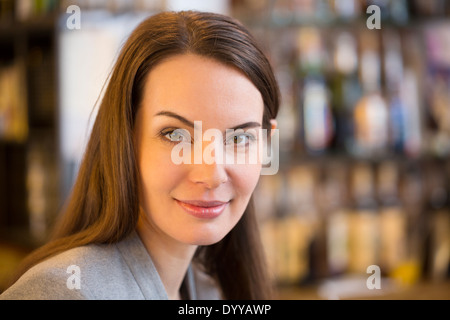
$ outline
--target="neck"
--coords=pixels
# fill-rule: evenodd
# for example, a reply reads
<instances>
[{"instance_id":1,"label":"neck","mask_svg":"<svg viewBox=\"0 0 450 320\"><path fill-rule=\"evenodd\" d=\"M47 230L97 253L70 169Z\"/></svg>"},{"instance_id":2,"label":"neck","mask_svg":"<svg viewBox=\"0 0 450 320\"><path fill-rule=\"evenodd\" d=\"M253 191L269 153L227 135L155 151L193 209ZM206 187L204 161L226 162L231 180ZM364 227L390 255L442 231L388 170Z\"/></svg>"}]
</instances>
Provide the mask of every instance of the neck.
<instances>
[{"instance_id":1,"label":"neck","mask_svg":"<svg viewBox=\"0 0 450 320\"><path fill-rule=\"evenodd\" d=\"M169 299L173 300L180 299L180 288L190 263L198 246L181 243L168 236L155 227L147 219L140 217L137 227L137 231L147 251L151 257L157 271L165 288Z\"/></svg>"}]
</instances>

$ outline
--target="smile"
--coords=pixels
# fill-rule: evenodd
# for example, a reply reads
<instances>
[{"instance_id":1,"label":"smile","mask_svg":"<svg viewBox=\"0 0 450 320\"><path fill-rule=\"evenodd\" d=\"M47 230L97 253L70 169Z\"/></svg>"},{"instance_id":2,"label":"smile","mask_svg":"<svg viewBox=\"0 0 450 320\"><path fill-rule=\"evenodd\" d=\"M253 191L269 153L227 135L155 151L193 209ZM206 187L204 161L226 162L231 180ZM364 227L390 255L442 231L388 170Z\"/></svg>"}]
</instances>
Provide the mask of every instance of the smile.
<instances>
[{"instance_id":1,"label":"smile","mask_svg":"<svg viewBox=\"0 0 450 320\"><path fill-rule=\"evenodd\" d=\"M179 206L183 209L189 214L195 217L203 219L212 219L218 217L224 210L227 206L229 202L213 201L182 201L175 199Z\"/></svg>"}]
</instances>

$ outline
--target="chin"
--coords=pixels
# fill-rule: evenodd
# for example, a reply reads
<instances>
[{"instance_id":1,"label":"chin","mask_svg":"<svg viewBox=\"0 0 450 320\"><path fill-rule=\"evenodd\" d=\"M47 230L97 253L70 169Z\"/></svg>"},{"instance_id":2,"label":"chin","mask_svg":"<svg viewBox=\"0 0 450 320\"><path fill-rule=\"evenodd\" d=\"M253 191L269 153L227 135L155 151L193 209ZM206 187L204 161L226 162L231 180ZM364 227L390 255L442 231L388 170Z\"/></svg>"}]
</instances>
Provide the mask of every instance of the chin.
<instances>
[{"instance_id":1,"label":"chin","mask_svg":"<svg viewBox=\"0 0 450 320\"><path fill-rule=\"evenodd\" d=\"M205 246L212 245L219 242L220 241L229 233L222 230L218 231L210 230L197 230L196 229L195 234L191 234L184 237L186 239L179 239L183 241L182 242L193 245L201 246Z\"/></svg>"}]
</instances>

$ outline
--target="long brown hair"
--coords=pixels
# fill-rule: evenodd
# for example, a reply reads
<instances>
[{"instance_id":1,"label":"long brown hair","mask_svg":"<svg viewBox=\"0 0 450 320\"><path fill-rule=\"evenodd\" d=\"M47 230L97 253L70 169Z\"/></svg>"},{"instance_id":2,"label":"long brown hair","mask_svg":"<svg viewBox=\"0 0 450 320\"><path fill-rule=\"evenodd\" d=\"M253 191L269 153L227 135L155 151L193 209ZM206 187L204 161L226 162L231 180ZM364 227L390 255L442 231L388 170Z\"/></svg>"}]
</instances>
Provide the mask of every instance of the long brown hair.
<instances>
[{"instance_id":1,"label":"long brown hair","mask_svg":"<svg viewBox=\"0 0 450 320\"><path fill-rule=\"evenodd\" d=\"M262 94L264 105L263 127L270 130L270 119L276 119L279 105L279 93L277 84L270 64L255 40L243 25L232 18L220 14L191 11L163 12L149 17L134 30L123 47L108 82L72 192L55 229L51 241L28 256L19 274L41 261L68 249L93 243L116 243L135 230L139 214L138 186L139 176L133 139L135 116L140 104L146 76L154 66L170 56L177 54L190 53L206 56L238 69L249 78ZM273 299L271 281L267 271L259 235L252 197L243 216L236 226L220 241L214 245L199 247L195 257L204 267L206 271L217 280L226 299Z\"/></svg>"}]
</instances>

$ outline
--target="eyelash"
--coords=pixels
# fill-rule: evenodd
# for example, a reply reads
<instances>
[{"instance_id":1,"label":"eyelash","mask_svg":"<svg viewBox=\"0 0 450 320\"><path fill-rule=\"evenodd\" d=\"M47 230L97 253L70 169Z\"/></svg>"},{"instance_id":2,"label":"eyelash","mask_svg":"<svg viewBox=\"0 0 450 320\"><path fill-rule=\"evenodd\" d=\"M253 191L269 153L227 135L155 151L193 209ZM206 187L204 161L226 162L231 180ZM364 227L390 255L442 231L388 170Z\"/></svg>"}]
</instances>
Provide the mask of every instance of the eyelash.
<instances>
[{"instance_id":1,"label":"eyelash","mask_svg":"<svg viewBox=\"0 0 450 320\"><path fill-rule=\"evenodd\" d=\"M166 128L159 132L158 136L165 142L169 143L170 144L177 144L181 142L179 141L175 141L171 140L166 136L170 134L171 134L177 130L181 130L178 128Z\"/></svg>"},{"instance_id":2,"label":"eyelash","mask_svg":"<svg viewBox=\"0 0 450 320\"><path fill-rule=\"evenodd\" d=\"M181 142L182 141L174 141L167 137L169 135L173 133L177 130L181 130L178 128L171 128L169 129L163 129L163 130L159 132L158 136L165 142L172 144L177 144ZM236 135L232 135L226 139L225 143L228 141L232 140L232 138L234 142L234 139L240 136L245 136L248 140L249 141L245 143L245 146L257 140L255 136L251 134L245 133L244 133ZM237 147L242 146L240 145L236 145ZM192 140L191 138L191 142L192 144Z\"/></svg>"},{"instance_id":3,"label":"eyelash","mask_svg":"<svg viewBox=\"0 0 450 320\"><path fill-rule=\"evenodd\" d=\"M246 146L255 141L256 141L256 138L251 134L245 133L241 133L243 134L233 135L226 140L228 141L237 138L241 136L243 136L248 139L244 146ZM240 144L236 146L241 146Z\"/></svg>"}]
</instances>

